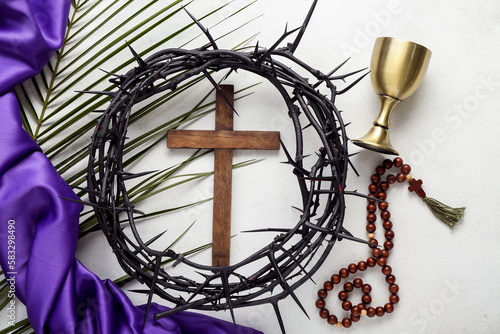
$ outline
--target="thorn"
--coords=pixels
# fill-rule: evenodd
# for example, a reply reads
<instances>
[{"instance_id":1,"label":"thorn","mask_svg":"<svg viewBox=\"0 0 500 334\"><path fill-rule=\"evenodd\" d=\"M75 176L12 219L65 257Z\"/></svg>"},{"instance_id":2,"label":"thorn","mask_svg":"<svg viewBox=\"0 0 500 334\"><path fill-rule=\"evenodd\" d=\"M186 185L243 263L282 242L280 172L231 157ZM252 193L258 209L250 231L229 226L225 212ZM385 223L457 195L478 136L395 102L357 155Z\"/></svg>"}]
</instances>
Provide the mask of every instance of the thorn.
<instances>
[{"instance_id":1,"label":"thorn","mask_svg":"<svg viewBox=\"0 0 500 334\"><path fill-rule=\"evenodd\" d=\"M257 41L256 44L254 51L253 58L257 59L258 55L259 45L259 41Z\"/></svg>"},{"instance_id":2,"label":"thorn","mask_svg":"<svg viewBox=\"0 0 500 334\"><path fill-rule=\"evenodd\" d=\"M127 41L125 41L130 50L138 64L139 64L139 67L143 68L147 67L147 65L146 63L137 53L131 46Z\"/></svg>"},{"instance_id":3,"label":"thorn","mask_svg":"<svg viewBox=\"0 0 500 334\"><path fill-rule=\"evenodd\" d=\"M340 79L344 81L345 83L345 80L344 79L350 76L358 73L368 69L368 67L355 71L342 75L338 76L328 77L328 80L336 80Z\"/></svg>"},{"instance_id":4,"label":"thorn","mask_svg":"<svg viewBox=\"0 0 500 334\"><path fill-rule=\"evenodd\" d=\"M104 95L108 96L115 97L116 93L115 92L99 91L74 91L77 93L87 94Z\"/></svg>"},{"instance_id":5,"label":"thorn","mask_svg":"<svg viewBox=\"0 0 500 334\"><path fill-rule=\"evenodd\" d=\"M223 287L223 291L226 299L226 306L229 307L233 323L236 325L235 317L231 299L230 288L228 279L227 275L225 271L223 272L221 271L220 275Z\"/></svg>"},{"instance_id":6,"label":"thorn","mask_svg":"<svg viewBox=\"0 0 500 334\"><path fill-rule=\"evenodd\" d=\"M302 26L295 40L291 46L289 48L289 52L293 54L298 46L304 34L308 24L312 16L318 0L314 0L313 4L311 6Z\"/></svg>"},{"instance_id":7,"label":"thorn","mask_svg":"<svg viewBox=\"0 0 500 334\"><path fill-rule=\"evenodd\" d=\"M162 236L168 231L166 230L165 230L149 240L150 241L145 242L145 245L148 246L158 239Z\"/></svg>"},{"instance_id":8,"label":"thorn","mask_svg":"<svg viewBox=\"0 0 500 334\"><path fill-rule=\"evenodd\" d=\"M117 171L116 174L122 176L122 178L124 181L140 177L154 173L158 172L158 170L154 170L156 171L150 171L138 173L134 173L124 172Z\"/></svg>"},{"instance_id":9,"label":"thorn","mask_svg":"<svg viewBox=\"0 0 500 334\"><path fill-rule=\"evenodd\" d=\"M278 321L282 332L282 334L286 334L286 333L283 320L278 306L277 302L278 301L272 303L272 305L273 307Z\"/></svg>"},{"instance_id":10,"label":"thorn","mask_svg":"<svg viewBox=\"0 0 500 334\"><path fill-rule=\"evenodd\" d=\"M286 37L300 29L300 27L288 32L287 33L285 28L285 33L265 52L260 58L256 60L255 64L256 66L260 66L263 61L273 52Z\"/></svg>"},{"instance_id":11,"label":"thorn","mask_svg":"<svg viewBox=\"0 0 500 334\"><path fill-rule=\"evenodd\" d=\"M356 80L354 82L344 89L338 92L337 91L337 95L341 95L347 92L348 91L360 81L371 72L368 72Z\"/></svg>"},{"instance_id":12,"label":"thorn","mask_svg":"<svg viewBox=\"0 0 500 334\"><path fill-rule=\"evenodd\" d=\"M343 62L331 71L325 76L325 79L318 81L315 85L314 83L313 88L316 88L329 77L333 74L339 69L348 61L350 60L350 57Z\"/></svg>"},{"instance_id":13,"label":"thorn","mask_svg":"<svg viewBox=\"0 0 500 334\"><path fill-rule=\"evenodd\" d=\"M202 31L206 36L209 39L210 43L214 49L214 50L218 50L218 48L215 42L215 41L209 32L208 29L203 26L183 5L182 7L191 18L197 25Z\"/></svg>"},{"instance_id":14,"label":"thorn","mask_svg":"<svg viewBox=\"0 0 500 334\"><path fill-rule=\"evenodd\" d=\"M218 84L213 78L208 71L204 70L203 72L207 78L212 84L215 88L221 95L227 104L227 105L231 107L231 108L235 114L239 116L239 115L232 104L226 96Z\"/></svg>"},{"instance_id":15,"label":"thorn","mask_svg":"<svg viewBox=\"0 0 500 334\"><path fill-rule=\"evenodd\" d=\"M147 319L149 312L153 295L157 280L161 264L161 257L156 256L156 264L152 282L148 298L147 305L144 318L143 325L142 329L144 330Z\"/></svg>"},{"instance_id":16,"label":"thorn","mask_svg":"<svg viewBox=\"0 0 500 334\"><path fill-rule=\"evenodd\" d=\"M366 240L351 236L351 235L347 234L343 234L338 232L334 230L328 229L315 225L310 222L306 222L305 225L313 230L330 235L332 235L340 239L340 238L344 238L348 240L357 242L373 246L376 246L378 247L381 246L370 242Z\"/></svg>"},{"instance_id":17,"label":"thorn","mask_svg":"<svg viewBox=\"0 0 500 334\"><path fill-rule=\"evenodd\" d=\"M98 113L103 113L107 111L105 110L94 110L91 112Z\"/></svg>"}]
</instances>

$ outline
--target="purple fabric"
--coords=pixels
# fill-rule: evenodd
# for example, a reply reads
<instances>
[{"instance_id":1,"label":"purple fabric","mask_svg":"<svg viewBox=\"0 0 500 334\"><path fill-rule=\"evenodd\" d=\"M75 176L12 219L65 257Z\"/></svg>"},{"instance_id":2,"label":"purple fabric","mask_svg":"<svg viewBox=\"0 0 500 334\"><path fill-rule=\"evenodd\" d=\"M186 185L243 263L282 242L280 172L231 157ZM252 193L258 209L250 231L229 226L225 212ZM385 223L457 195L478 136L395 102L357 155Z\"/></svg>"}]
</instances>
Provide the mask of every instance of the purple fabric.
<instances>
[{"instance_id":1,"label":"purple fabric","mask_svg":"<svg viewBox=\"0 0 500 334\"><path fill-rule=\"evenodd\" d=\"M167 308L153 303L144 332L142 328L145 306L135 307L123 292L109 280L102 281L75 259L80 205L60 198L65 197L77 199L72 190L59 175L40 148L22 128L18 104L12 88L16 85L39 72L55 50L61 46L66 26L70 0L0 0L0 236L0 265L8 278L15 277L16 295L26 306L30 322L36 332L67 333L181 333L206 334L241 333L255 334L261 332L203 315L186 312L156 321L152 320L154 314ZM15 267L9 267L7 242L9 237L9 224L15 227Z\"/></svg>"}]
</instances>

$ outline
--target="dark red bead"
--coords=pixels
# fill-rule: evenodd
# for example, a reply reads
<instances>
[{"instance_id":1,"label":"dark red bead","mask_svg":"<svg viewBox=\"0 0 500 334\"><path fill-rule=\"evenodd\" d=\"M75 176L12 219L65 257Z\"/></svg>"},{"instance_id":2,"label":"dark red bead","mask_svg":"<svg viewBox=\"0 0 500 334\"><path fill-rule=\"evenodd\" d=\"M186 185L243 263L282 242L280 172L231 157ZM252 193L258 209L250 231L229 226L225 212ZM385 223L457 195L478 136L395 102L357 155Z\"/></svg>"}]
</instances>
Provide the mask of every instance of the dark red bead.
<instances>
[{"instance_id":1,"label":"dark red bead","mask_svg":"<svg viewBox=\"0 0 500 334\"><path fill-rule=\"evenodd\" d=\"M387 240L391 240L394 239L395 235L395 233L391 230L386 230L384 234L384 235Z\"/></svg>"},{"instance_id":2,"label":"dark red bead","mask_svg":"<svg viewBox=\"0 0 500 334\"><path fill-rule=\"evenodd\" d=\"M392 229L393 225L391 221L387 220L388 221L384 221L383 224L384 229L388 230Z\"/></svg>"},{"instance_id":3,"label":"dark red bead","mask_svg":"<svg viewBox=\"0 0 500 334\"><path fill-rule=\"evenodd\" d=\"M328 293L325 289L322 289L318 290L317 294L319 298L323 299L327 298Z\"/></svg>"},{"instance_id":4,"label":"dark red bead","mask_svg":"<svg viewBox=\"0 0 500 334\"><path fill-rule=\"evenodd\" d=\"M386 169L382 166L377 166L375 170L375 171L378 175L382 175L384 174Z\"/></svg>"},{"instance_id":5,"label":"dark red bead","mask_svg":"<svg viewBox=\"0 0 500 334\"><path fill-rule=\"evenodd\" d=\"M401 166L401 172L405 173L406 174L410 173L411 169L411 166L407 164L405 164Z\"/></svg>"},{"instance_id":6,"label":"dark red bead","mask_svg":"<svg viewBox=\"0 0 500 334\"><path fill-rule=\"evenodd\" d=\"M361 271L365 271L367 268L367 263L364 261L359 261L357 265L359 270Z\"/></svg>"},{"instance_id":7,"label":"dark red bead","mask_svg":"<svg viewBox=\"0 0 500 334\"><path fill-rule=\"evenodd\" d=\"M386 250L390 250L394 248L394 245L392 241L385 241L384 243L384 247Z\"/></svg>"},{"instance_id":8,"label":"dark red bead","mask_svg":"<svg viewBox=\"0 0 500 334\"><path fill-rule=\"evenodd\" d=\"M382 249L382 256L386 258L390 257L389 256L389 251L385 249Z\"/></svg>"},{"instance_id":9,"label":"dark red bead","mask_svg":"<svg viewBox=\"0 0 500 334\"><path fill-rule=\"evenodd\" d=\"M394 294L393 294L389 297L389 301L393 304L397 304L399 302L399 298L398 295Z\"/></svg>"},{"instance_id":10,"label":"dark red bead","mask_svg":"<svg viewBox=\"0 0 500 334\"><path fill-rule=\"evenodd\" d=\"M386 258L382 256L383 257L379 257L377 260L377 264L382 267L386 265L387 261L387 259Z\"/></svg>"},{"instance_id":11,"label":"dark red bead","mask_svg":"<svg viewBox=\"0 0 500 334\"><path fill-rule=\"evenodd\" d=\"M367 316L371 318L375 316L376 314L375 308L371 307L367 308Z\"/></svg>"},{"instance_id":12,"label":"dark red bead","mask_svg":"<svg viewBox=\"0 0 500 334\"><path fill-rule=\"evenodd\" d=\"M338 294L338 298L343 301L347 300L348 296L348 293L345 291L340 291Z\"/></svg>"},{"instance_id":13,"label":"dark red bead","mask_svg":"<svg viewBox=\"0 0 500 334\"><path fill-rule=\"evenodd\" d=\"M392 275L387 275L386 278L386 282L389 284L394 284L396 280L395 276L391 274Z\"/></svg>"},{"instance_id":14,"label":"dark red bead","mask_svg":"<svg viewBox=\"0 0 500 334\"><path fill-rule=\"evenodd\" d=\"M374 199L368 199L366 200L370 203L374 203L376 202L375 198L376 198L375 194L371 193L367 195L369 197Z\"/></svg>"},{"instance_id":15,"label":"dark red bead","mask_svg":"<svg viewBox=\"0 0 500 334\"><path fill-rule=\"evenodd\" d=\"M384 309L386 313L392 313L394 311L394 307L392 303L387 303L384 305Z\"/></svg>"},{"instance_id":16,"label":"dark red bead","mask_svg":"<svg viewBox=\"0 0 500 334\"><path fill-rule=\"evenodd\" d=\"M322 299L318 299L315 304L317 308L320 308L321 309L325 307L326 305L325 301Z\"/></svg>"},{"instance_id":17,"label":"dark red bead","mask_svg":"<svg viewBox=\"0 0 500 334\"><path fill-rule=\"evenodd\" d=\"M331 291L333 288L334 287L332 282L330 281L325 281L323 285L323 286L326 291Z\"/></svg>"},{"instance_id":18,"label":"dark red bead","mask_svg":"<svg viewBox=\"0 0 500 334\"><path fill-rule=\"evenodd\" d=\"M394 167L401 167L403 163L403 162L402 158L398 157L397 157L393 159L393 163Z\"/></svg>"},{"instance_id":19,"label":"dark red bead","mask_svg":"<svg viewBox=\"0 0 500 334\"><path fill-rule=\"evenodd\" d=\"M394 294L398 292L399 290L399 286L396 284L391 284L389 287L389 291Z\"/></svg>"},{"instance_id":20,"label":"dark red bead","mask_svg":"<svg viewBox=\"0 0 500 334\"><path fill-rule=\"evenodd\" d=\"M371 257L367 259L366 262L369 267L374 267L376 264L376 259L372 257Z\"/></svg>"},{"instance_id":21,"label":"dark red bead","mask_svg":"<svg viewBox=\"0 0 500 334\"><path fill-rule=\"evenodd\" d=\"M384 220L389 220L391 216L390 212L387 210L383 210L380 214L381 218Z\"/></svg>"},{"instance_id":22,"label":"dark red bead","mask_svg":"<svg viewBox=\"0 0 500 334\"><path fill-rule=\"evenodd\" d=\"M370 304L372 300L371 296L367 294L365 294L361 297L361 301L365 304Z\"/></svg>"},{"instance_id":23,"label":"dark red bead","mask_svg":"<svg viewBox=\"0 0 500 334\"><path fill-rule=\"evenodd\" d=\"M333 315L329 315L327 319L328 324L332 325L336 325L338 321L338 319L335 315L331 314Z\"/></svg>"},{"instance_id":24,"label":"dark red bead","mask_svg":"<svg viewBox=\"0 0 500 334\"><path fill-rule=\"evenodd\" d=\"M378 241L376 239L372 238L368 240L370 241L369 242L373 244L374 245L369 245L370 248L376 248L378 244Z\"/></svg>"},{"instance_id":25,"label":"dark red bead","mask_svg":"<svg viewBox=\"0 0 500 334\"><path fill-rule=\"evenodd\" d=\"M354 287L359 288L361 288L363 286L363 282L361 278L357 278L353 280L353 283Z\"/></svg>"},{"instance_id":26,"label":"dark red bead","mask_svg":"<svg viewBox=\"0 0 500 334\"><path fill-rule=\"evenodd\" d=\"M352 305L352 303L350 301L346 300L342 303L342 307L345 311L349 311L351 309Z\"/></svg>"},{"instance_id":27,"label":"dark red bead","mask_svg":"<svg viewBox=\"0 0 500 334\"><path fill-rule=\"evenodd\" d=\"M375 232L376 228L376 225L375 225L371 223L369 224L367 224L366 228L367 232L371 233Z\"/></svg>"},{"instance_id":28,"label":"dark red bead","mask_svg":"<svg viewBox=\"0 0 500 334\"><path fill-rule=\"evenodd\" d=\"M384 210L386 210L388 207L389 206L387 202L379 202L378 205L379 209Z\"/></svg>"},{"instance_id":29,"label":"dark red bead","mask_svg":"<svg viewBox=\"0 0 500 334\"><path fill-rule=\"evenodd\" d=\"M377 210L377 206L375 204L371 203L369 204L368 204L366 209L367 209L368 212L373 213Z\"/></svg>"},{"instance_id":30,"label":"dark red bead","mask_svg":"<svg viewBox=\"0 0 500 334\"><path fill-rule=\"evenodd\" d=\"M361 319L361 315L357 315L357 316L352 315L352 314L351 312L350 318L352 321L353 322L357 322Z\"/></svg>"},{"instance_id":31,"label":"dark red bead","mask_svg":"<svg viewBox=\"0 0 500 334\"><path fill-rule=\"evenodd\" d=\"M350 328L352 324L352 323L351 319L346 317L346 318L343 319L342 322L343 327L348 328Z\"/></svg>"},{"instance_id":32,"label":"dark red bead","mask_svg":"<svg viewBox=\"0 0 500 334\"><path fill-rule=\"evenodd\" d=\"M372 174L374 175L371 175L370 179L372 183L379 183L381 180L380 175L376 174Z\"/></svg>"},{"instance_id":33,"label":"dark red bead","mask_svg":"<svg viewBox=\"0 0 500 334\"><path fill-rule=\"evenodd\" d=\"M351 308L351 316L355 316L356 317L360 315L361 314L361 310L359 306L356 305Z\"/></svg>"},{"instance_id":34,"label":"dark red bead","mask_svg":"<svg viewBox=\"0 0 500 334\"><path fill-rule=\"evenodd\" d=\"M386 178L387 182L390 184L394 184L396 181L396 176L393 174L389 174Z\"/></svg>"},{"instance_id":35,"label":"dark red bead","mask_svg":"<svg viewBox=\"0 0 500 334\"><path fill-rule=\"evenodd\" d=\"M375 248L373 249L372 250L372 256L376 258L380 258L378 257L382 256L382 250L379 248Z\"/></svg>"},{"instance_id":36,"label":"dark red bead","mask_svg":"<svg viewBox=\"0 0 500 334\"><path fill-rule=\"evenodd\" d=\"M377 192L379 188L377 184L373 183L368 186L368 190L372 193L373 193Z\"/></svg>"},{"instance_id":37,"label":"dark red bead","mask_svg":"<svg viewBox=\"0 0 500 334\"><path fill-rule=\"evenodd\" d=\"M357 305L360 309L361 310L366 310L366 305L362 303L360 303Z\"/></svg>"},{"instance_id":38,"label":"dark red bead","mask_svg":"<svg viewBox=\"0 0 500 334\"><path fill-rule=\"evenodd\" d=\"M326 309L321 309L319 313L320 317L323 319L327 319L329 315L329 311Z\"/></svg>"},{"instance_id":39,"label":"dark red bead","mask_svg":"<svg viewBox=\"0 0 500 334\"><path fill-rule=\"evenodd\" d=\"M384 275L386 275L386 276L391 274L392 272L392 268L388 265L385 266L381 269L383 270L381 270Z\"/></svg>"},{"instance_id":40,"label":"dark red bead","mask_svg":"<svg viewBox=\"0 0 500 334\"><path fill-rule=\"evenodd\" d=\"M348 265L348 269L350 273L356 273L357 271L357 267L355 263L352 263Z\"/></svg>"},{"instance_id":41,"label":"dark red bead","mask_svg":"<svg viewBox=\"0 0 500 334\"><path fill-rule=\"evenodd\" d=\"M379 188L384 191L387 191L389 188L389 183L384 181L379 184Z\"/></svg>"},{"instance_id":42,"label":"dark red bead","mask_svg":"<svg viewBox=\"0 0 500 334\"><path fill-rule=\"evenodd\" d=\"M353 291L354 287L353 283L349 282L346 282L343 287L346 292L350 292Z\"/></svg>"},{"instance_id":43,"label":"dark red bead","mask_svg":"<svg viewBox=\"0 0 500 334\"><path fill-rule=\"evenodd\" d=\"M388 169L392 168L393 164L392 160L388 159L385 159L382 164L386 169Z\"/></svg>"},{"instance_id":44,"label":"dark red bead","mask_svg":"<svg viewBox=\"0 0 500 334\"><path fill-rule=\"evenodd\" d=\"M376 306L375 312L376 310L376 314L378 317L382 317L385 313L385 311L383 307L379 306L377 308Z\"/></svg>"},{"instance_id":45,"label":"dark red bead","mask_svg":"<svg viewBox=\"0 0 500 334\"><path fill-rule=\"evenodd\" d=\"M374 223L376 221L377 217L374 213L369 213L366 218L366 220L370 223Z\"/></svg>"},{"instance_id":46,"label":"dark red bead","mask_svg":"<svg viewBox=\"0 0 500 334\"><path fill-rule=\"evenodd\" d=\"M361 289L363 293L367 294L371 292L372 290L372 288L370 284L364 284Z\"/></svg>"},{"instance_id":47,"label":"dark red bead","mask_svg":"<svg viewBox=\"0 0 500 334\"><path fill-rule=\"evenodd\" d=\"M340 277L345 278L349 276L349 270L348 272L347 268L343 268L339 270L339 273Z\"/></svg>"},{"instance_id":48,"label":"dark red bead","mask_svg":"<svg viewBox=\"0 0 500 334\"><path fill-rule=\"evenodd\" d=\"M406 179L406 175L403 173L399 173L396 175L396 179L398 183L403 183Z\"/></svg>"},{"instance_id":49,"label":"dark red bead","mask_svg":"<svg viewBox=\"0 0 500 334\"><path fill-rule=\"evenodd\" d=\"M333 274L331 277L331 282L332 280L333 284L339 284L341 280L341 277L337 274Z\"/></svg>"},{"instance_id":50,"label":"dark red bead","mask_svg":"<svg viewBox=\"0 0 500 334\"><path fill-rule=\"evenodd\" d=\"M377 196L378 199L385 200L387 198L387 194L385 192L381 191L379 192L378 192L376 196Z\"/></svg>"}]
</instances>

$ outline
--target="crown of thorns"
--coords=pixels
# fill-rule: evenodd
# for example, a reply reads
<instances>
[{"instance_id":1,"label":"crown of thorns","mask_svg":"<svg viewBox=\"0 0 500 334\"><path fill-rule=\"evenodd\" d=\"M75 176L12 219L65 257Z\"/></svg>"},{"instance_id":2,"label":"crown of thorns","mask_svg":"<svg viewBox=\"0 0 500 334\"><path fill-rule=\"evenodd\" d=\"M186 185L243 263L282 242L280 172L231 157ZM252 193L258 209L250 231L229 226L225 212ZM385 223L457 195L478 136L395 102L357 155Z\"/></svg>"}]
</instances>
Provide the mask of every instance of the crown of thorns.
<instances>
[{"instance_id":1,"label":"crown of thorns","mask_svg":"<svg viewBox=\"0 0 500 334\"><path fill-rule=\"evenodd\" d=\"M326 75L296 58L294 53L304 33L317 1L314 1L302 27L284 33L269 50L257 47L249 53L219 49L209 32L192 15L188 13L211 42L205 46L195 50L169 49L158 52L144 60L130 47L139 66L122 75L116 75L111 81L119 87L117 92L91 92L112 95L110 105L99 120L91 141L89 162L87 170L89 202L84 203L93 206L100 225L122 268L131 276L149 287L148 311L153 293L176 305L171 310L155 315L155 320L187 309L212 310L229 309L234 320L233 309L269 303L273 306L283 334L285 329L278 305L279 301L290 295L307 316L307 312L293 291L312 277L326 259L337 240L346 239L364 243L343 228L345 195L366 196L355 192L346 191L346 174L350 164L347 147L348 140L342 118L334 103L337 96L346 92L362 79L364 75L339 92L334 84L334 80L342 80L361 71L340 75L334 75L344 62ZM278 90L284 101L295 132L295 153L293 157L282 143L282 147L298 181L302 201L299 221L289 228L268 228L249 232L271 232L278 233L271 243L236 264L226 267L207 266L193 262L171 248L163 252L148 247L158 236L145 242L138 232L135 221L141 213L131 204L127 192L127 181L147 173L133 174L125 171L122 160L128 125L133 105L159 93L175 90L182 83L197 76L205 76L217 90L222 91L209 72L246 70L266 79ZM309 169L304 166L303 129L308 126L314 128L322 144L316 153L316 160ZM174 260L176 264L192 267L198 278L170 275L161 264L167 259ZM298 74L289 66L284 65L278 58L285 59L308 72L314 82ZM244 275L242 270L260 260L266 263L263 267L249 275ZM285 38L298 30L296 39L285 47L278 47ZM123 229L126 224L130 227L134 238L127 236ZM328 96L321 94L317 88L326 84Z\"/></svg>"}]
</instances>

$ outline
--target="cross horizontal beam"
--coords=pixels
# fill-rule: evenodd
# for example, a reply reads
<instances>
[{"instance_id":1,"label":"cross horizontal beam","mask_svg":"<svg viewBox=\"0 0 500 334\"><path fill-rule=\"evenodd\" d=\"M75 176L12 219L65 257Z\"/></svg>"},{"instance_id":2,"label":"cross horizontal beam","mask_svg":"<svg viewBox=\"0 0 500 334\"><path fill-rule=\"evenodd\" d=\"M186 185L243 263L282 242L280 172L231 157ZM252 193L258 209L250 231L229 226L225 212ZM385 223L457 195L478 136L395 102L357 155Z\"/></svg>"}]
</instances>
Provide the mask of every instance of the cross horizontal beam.
<instances>
[{"instance_id":1,"label":"cross horizontal beam","mask_svg":"<svg viewBox=\"0 0 500 334\"><path fill-rule=\"evenodd\" d=\"M167 135L167 139L168 147L173 148L213 148L248 149L271 150L277 150L280 148L279 131L242 131L220 130L170 130Z\"/></svg>"}]
</instances>

